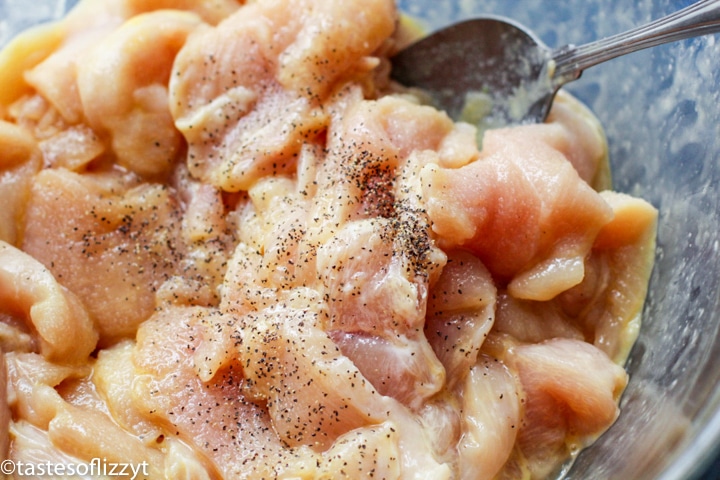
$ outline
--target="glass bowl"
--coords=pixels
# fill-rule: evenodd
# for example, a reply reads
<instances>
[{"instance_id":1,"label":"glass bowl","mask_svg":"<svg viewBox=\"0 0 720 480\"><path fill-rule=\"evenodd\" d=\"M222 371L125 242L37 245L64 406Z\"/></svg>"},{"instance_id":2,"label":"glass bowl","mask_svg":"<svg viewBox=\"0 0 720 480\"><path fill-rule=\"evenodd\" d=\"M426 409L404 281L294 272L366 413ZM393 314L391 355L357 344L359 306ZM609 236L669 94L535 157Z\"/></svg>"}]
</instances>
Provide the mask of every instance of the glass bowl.
<instances>
[{"instance_id":1,"label":"glass bowl","mask_svg":"<svg viewBox=\"0 0 720 480\"><path fill-rule=\"evenodd\" d=\"M626 365L631 379L621 402L622 412L615 425L590 448L582 452L564 478L577 479L621 479L654 478L666 480L699 478L717 456L720 439L720 344L717 331L720 324L720 66L720 38L707 36L639 52L587 70L581 79L566 87L595 112L607 130L615 189L648 199L660 210L656 262L645 307L643 327ZM683 0L484 0L399 0L400 7L430 29L482 13L506 15L532 28L548 46L557 47L570 43L578 44L612 34L669 13L692 2ZM0 46L20 30L40 21L58 17L75 4L76 0L35 0L30 8L23 0L0 0Z\"/></svg>"}]
</instances>

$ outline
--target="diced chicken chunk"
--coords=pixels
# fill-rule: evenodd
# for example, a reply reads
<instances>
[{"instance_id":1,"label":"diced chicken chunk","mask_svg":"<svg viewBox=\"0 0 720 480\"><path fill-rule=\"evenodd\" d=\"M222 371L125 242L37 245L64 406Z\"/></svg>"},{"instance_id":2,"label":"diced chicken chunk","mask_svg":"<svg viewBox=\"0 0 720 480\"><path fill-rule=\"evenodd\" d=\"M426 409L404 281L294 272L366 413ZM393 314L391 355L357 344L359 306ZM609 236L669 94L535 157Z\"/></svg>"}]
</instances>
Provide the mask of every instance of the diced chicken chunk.
<instances>
[{"instance_id":1,"label":"diced chicken chunk","mask_svg":"<svg viewBox=\"0 0 720 480\"><path fill-rule=\"evenodd\" d=\"M142 175L159 175L167 173L182 146L182 137L175 128L168 104L167 86L173 62L178 51L184 45L186 37L200 24L199 18L191 13L169 11L159 11L136 16L126 22L97 44L77 67L77 89L83 108L84 116L94 130L109 137L119 164ZM114 78L112 82L107 82L109 71Z\"/></svg>"},{"instance_id":2,"label":"diced chicken chunk","mask_svg":"<svg viewBox=\"0 0 720 480\"><path fill-rule=\"evenodd\" d=\"M380 393L394 398L415 410L420 410L427 400L442 389L445 383L445 370L438 360L429 343L422 337L414 341L400 335L393 340L363 333L349 333L334 329L328 333L342 353L349 358Z\"/></svg>"},{"instance_id":3,"label":"diced chicken chunk","mask_svg":"<svg viewBox=\"0 0 720 480\"><path fill-rule=\"evenodd\" d=\"M210 382L204 384L196 374L193 351L203 342L200 326L208 311L200 307L188 308L174 307L159 312L143 324L137 336L137 345L133 354L138 373L132 387L134 400L148 415L149 419L164 428L167 436L176 436L194 448L205 460L210 474L243 479L259 478L263 476L272 478L288 471L300 475L303 470L314 466L313 456L303 461L302 452L289 451L275 433L267 410L246 395L241 366L235 361L216 374Z\"/></svg>"},{"instance_id":4,"label":"diced chicken chunk","mask_svg":"<svg viewBox=\"0 0 720 480\"><path fill-rule=\"evenodd\" d=\"M172 275L180 255L177 229L180 225L175 201L166 187L159 185L147 185L132 189L124 179L111 178L109 188L92 178L60 170L45 170L34 178L31 200L28 207L23 248L49 268L64 286L77 295L87 308L97 326L104 341L110 341L133 334L140 323L152 314L155 304L154 291ZM102 276L97 277L94 272L102 272ZM117 190L127 192L118 195Z\"/></svg>"},{"instance_id":5,"label":"diced chicken chunk","mask_svg":"<svg viewBox=\"0 0 720 480\"><path fill-rule=\"evenodd\" d=\"M464 247L474 252L495 276L508 282L509 291L516 297L537 300L550 300L561 292L581 282L584 274L583 262L600 230L612 217L612 210L597 192L582 180L563 152L556 149L549 139L558 125L549 124L487 131L485 135L480 158L460 168L444 168L431 164L422 169L421 178L427 211L436 234L442 237L444 247Z\"/></svg>"},{"instance_id":6,"label":"diced chicken chunk","mask_svg":"<svg viewBox=\"0 0 720 480\"><path fill-rule=\"evenodd\" d=\"M534 477L542 478L573 450L581 447L588 441L595 438L607 429L617 417L619 413L617 402L627 382L627 375L623 368L614 363L601 351L592 345L582 341L567 339L554 339L536 344L520 345L508 350L507 363L517 370L525 400L522 421L518 434L518 447L526 459Z\"/></svg>"},{"instance_id":7,"label":"diced chicken chunk","mask_svg":"<svg viewBox=\"0 0 720 480\"><path fill-rule=\"evenodd\" d=\"M447 371L448 387L453 388L457 382L463 382L465 377L477 362L480 349L486 337L493 326L495 317L496 288L489 273L477 257L467 252L458 251L449 253L448 261L430 295L425 333L435 352Z\"/></svg>"},{"instance_id":8,"label":"diced chicken chunk","mask_svg":"<svg viewBox=\"0 0 720 480\"><path fill-rule=\"evenodd\" d=\"M40 338L40 349L43 355L53 361L64 363L77 363L84 362L95 348L98 338L98 334L90 317L78 297L56 281L52 274L39 262L31 256L0 240L0 302L3 311L20 315L26 318Z\"/></svg>"},{"instance_id":9,"label":"diced chicken chunk","mask_svg":"<svg viewBox=\"0 0 720 480\"><path fill-rule=\"evenodd\" d=\"M266 401L274 428L282 440L291 446L306 445L325 450L341 435L353 429L379 423L385 411L384 400L353 364L344 356L326 333L319 329L317 315L293 309L272 308L255 315L248 315L243 319L240 330L239 358L249 383L249 391L260 400Z\"/></svg>"},{"instance_id":10,"label":"diced chicken chunk","mask_svg":"<svg viewBox=\"0 0 720 480\"><path fill-rule=\"evenodd\" d=\"M466 480L494 479L512 453L520 426L522 408L521 403L521 393L516 384L516 380L504 364L493 358L482 355L470 371L462 388L463 434L458 444L459 456L459 478Z\"/></svg>"},{"instance_id":11,"label":"diced chicken chunk","mask_svg":"<svg viewBox=\"0 0 720 480\"><path fill-rule=\"evenodd\" d=\"M24 215L31 179L41 167L41 156L36 141L26 130L11 123L0 120L0 164L0 198L3 198L3 207L0 211L0 240L15 245L19 238L18 226Z\"/></svg>"},{"instance_id":12,"label":"diced chicken chunk","mask_svg":"<svg viewBox=\"0 0 720 480\"><path fill-rule=\"evenodd\" d=\"M94 176L81 175L62 170L45 170L36 176L31 187L32 197L28 207L23 248L49 268L60 282L79 297L96 323L103 343L109 343L134 334L138 325L152 314L155 307L157 291L183 271L188 281L185 299L191 303L206 303L208 294L201 285L222 279L225 246L218 231L211 240L196 246L182 235L181 208L177 193L166 185L158 184L137 185L134 178L111 173ZM95 272L103 272L98 279Z\"/></svg>"},{"instance_id":13,"label":"diced chicken chunk","mask_svg":"<svg viewBox=\"0 0 720 480\"><path fill-rule=\"evenodd\" d=\"M391 4L385 0L337 2L330 1L275 0L251 3L220 23L217 28L200 30L190 38L175 62L170 85L170 103L178 129L183 133L189 144L188 166L193 174L225 190L232 191L249 188L260 176L293 171L295 157L303 140L318 136L327 126L327 119L320 105L327 95L330 87L341 77L348 74L360 57L371 54L393 29L394 17Z\"/></svg>"}]
</instances>

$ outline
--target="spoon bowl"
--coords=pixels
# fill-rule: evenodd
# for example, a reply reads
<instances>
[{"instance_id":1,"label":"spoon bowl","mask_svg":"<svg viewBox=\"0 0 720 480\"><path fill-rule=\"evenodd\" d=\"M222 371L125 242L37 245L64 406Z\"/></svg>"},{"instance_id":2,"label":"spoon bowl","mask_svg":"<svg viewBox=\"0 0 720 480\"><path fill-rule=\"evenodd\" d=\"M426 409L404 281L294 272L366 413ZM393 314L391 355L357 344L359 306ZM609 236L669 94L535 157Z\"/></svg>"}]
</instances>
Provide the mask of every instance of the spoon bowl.
<instances>
[{"instance_id":1,"label":"spoon bowl","mask_svg":"<svg viewBox=\"0 0 720 480\"><path fill-rule=\"evenodd\" d=\"M551 101L548 97L555 93L549 83L549 63L552 52L534 34L512 20L498 16L488 16L457 23L440 30L410 46L392 58L392 75L395 80L407 86L420 88L432 98L434 104L444 110L454 119L480 120L492 126L543 120L547 114L545 105Z\"/></svg>"},{"instance_id":2,"label":"spoon bowl","mask_svg":"<svg viewBox=\"0 0 720 480\"><path fill-rule=\"evenodd\" d=\"M453 119L465 120L478 125L480 130L510 125L541 122L547 117L555 95L561 86L580 77L585 69L625 54L669 42L720 31L720 0L701 0L672 14L626 32L580 46L569 45L553 50L544 45L533 33L518 23L501 16L488 16L471 19L446 27L412 44L392 57L392 78L405 86L419 88L432 98L433 104L446 111Z\"/></svg>"}]
</instances>

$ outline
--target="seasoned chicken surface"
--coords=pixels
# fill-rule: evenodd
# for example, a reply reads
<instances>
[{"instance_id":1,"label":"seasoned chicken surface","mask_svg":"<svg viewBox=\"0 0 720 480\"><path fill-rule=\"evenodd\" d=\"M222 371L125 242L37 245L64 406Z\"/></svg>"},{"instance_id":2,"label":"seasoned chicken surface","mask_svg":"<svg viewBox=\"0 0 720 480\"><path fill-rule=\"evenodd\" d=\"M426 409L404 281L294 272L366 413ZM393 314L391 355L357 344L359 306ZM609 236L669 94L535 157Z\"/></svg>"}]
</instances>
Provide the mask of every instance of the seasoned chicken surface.
<instances>
[{"instance_id":1,"label":"seasoned chicken surface","mask_svg":"<svg viewBox=\"0 0 720 480\"><path fill-rule=\"evenodd\" d=\"M96 459L142 465L145 478L240 479L479 479L544 478L604 432L619 415L618 401L628 380L622 365L636 337L652 264L657 213L646 201L610 191L604 133L594 116L562 91L546 123L486 131L479 149L474 125L454 121L390 78L388 58L406 36L392 0L157 0L83 0L63 20L27 31L0 52L0 278L0 379L8 385L0 400L0 450L14 464L88 464Z\"/></svg>"}]
</instances>

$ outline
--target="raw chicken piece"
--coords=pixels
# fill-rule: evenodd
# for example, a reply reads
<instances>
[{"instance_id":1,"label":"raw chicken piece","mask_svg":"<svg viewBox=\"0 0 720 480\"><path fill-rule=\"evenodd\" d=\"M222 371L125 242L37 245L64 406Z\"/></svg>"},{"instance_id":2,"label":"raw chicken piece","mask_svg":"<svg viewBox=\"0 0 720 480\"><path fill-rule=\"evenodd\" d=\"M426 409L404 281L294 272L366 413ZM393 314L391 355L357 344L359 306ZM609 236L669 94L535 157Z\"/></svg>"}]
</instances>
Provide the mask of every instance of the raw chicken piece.
<instances>
[{"instance_id":1,"label":"raw chicken piece","mask_svg":"<svg viewBox=\"0 0 720 480\"><path fill-rule=\"evenodd\" d=\"M591 186L597 191L603 191L611 188L611 176L609 164L607 142L604 131L599 121L589 109L578 100L567 92L561 89L556 96L551 110L545 123L536 125L524 131L524 137L529 138L536 136L541 141L547 143L564 155L578 173L579 177Z\"/></svg>"},{"instance_id":2,"label":"raw chicken piece","mask_svg":"<svg viewBox=\"0 0 720 480\"><path fill-rule=\"evenodd\" d=\"M19 241L19 225L25 211L32 176L38 172L42 164L41 154L34 138L23 129L11 123L0 120L0 164L0 196L3 200L3 207L0 211L0 240L14 245Z\"/></svg>"},{"instance_id":3,"label":"raw chicken piece","mask_svg":"<svg viewBox=\"0 0 720 480\"><path fill-rule=\"evenodd\" d=\"M193 12L208 23L215 24L239 8L242 2L233 0L84 0L72 9L63 21L37 26L21 34L0 52L0 71L4 72L0 80L0 117L8 106L36 88L55 104L71 124L79 120L81 109L75 83L75 68L77 60L84 58L84 54L115 28L131 17L156 10L184 10ZM39 71L33 70L40 65Z\"/></svg>"},{"instance_id":4,"label":"raw chicken piece","mask_svg":"<svg viewBox=\"0 0 720 480\"><path fill-rule=\"evenodd\" d=\"M0 51L0 70L3 74L0 78L0 117L6 119L8 107L25 95L30 94L32 89L25 80L26 71L34 67L54 52L61 43L64 36L65 29L61 22L37 26L19 35Z\"/></svg>"},{"instance_id":5,"label":"raw chicken piece","mask_svg":"<svg viewBox=\"0 0 720 480\"><path fill-rule=\"evenodd\" d=\"M133 189L126 179L115 177L95 179L61 170L44 170L34 178L26 216L23 249L47 266L57 279L81 299L98 327L102 341L106 343L133 334L140 323L152 314L155 304L155 292L163 282L171 277L182 259L181 244L178 237L180 222L178 205L167 187L159 185L144 185ZM109 180L109 185L104 185L101 180Z\"/></svg>"},{"instance_id":6,"label":"raw chicken piece","mask_svg":"<svg viewBox=\"0 0 720 480\"><path fill-rule=\"evenodd\" d=\"M613 209L614 217L598 233L591 251L584 262L585 275L581 283L563 292L550 302L541 302L517 299L506 293L500 294L494 331L510 334L516 339L525 342L538 342L555 337L570 338L587 341L596 345L618 364L624 363L630 348L636 339L654 253L657 210L645 201L622 194L604 191L600 194Z\"/></svg>"},{"instance_id":7,"label":"raw chicken piece","mask_svg":"<svg viewBox=\"0 0 720 480\"><path fill-rule=\"evenodd\" d=\"M324 461L315 476L316 480L330 480L340 477L351 478L377 478L390 480L403 478L401 474L400 466L397 460L400 456L398 449L398 437L397 426L390 422L351 431L339 438L330 449L323 453Z\"/></svg>"},{"instance_id":8,"label":"raw chicken piece","mask_svg":"<svg viewBox=\"0 0 720 480\"><path fill-rule=\"evenodd\" d=\"M214 25L233 13L242 6L246 2L243 0L119 0L124 5L129 16L133 16L143 13L159 10L181 10L193 12L206 22Z\"/></svg>"},{"instance_id":9,"label":"raw chicken piece","mask_svg":"<svg viewBox=\"0 0 720 480\"><path fill-rule=\"evenodd\" d=\"M394 398L417 412L426 404L427 400L442 389L445 383L445 371L427 341L420 339L414 341L399 335L391 340L362 332L350 333L332 329L329 334L344 356L349 358L380 393Z\"/></svg>"},{"instance_id":10,"label":"raw chicken piece","mask_svg":"<svg viewBox=\"0 0 720 480\"><path fill-rule=\"evenodd\" d=\"M56 451L56 456L34 450L32 445L13 444L11 455L36 461L48 456L60 461L73 463L72 458L88 462L95 457L104 458L109 462L129 462L136 463L147 462L150 475L156 477L163 462L163 454L157 449L143 444L141 440L121 428L113 422L104 410L87 380L90 370L88 364L81 367L59 367L49 363L36 354L6 354L9 376L13 386L11 407L15 416L26 420L40 431L30 429L27 433L38 440L53 444L49 451ZM61 396L61 391L67 398Z\"/></svg>"},{"instance_id":11,"label":"raw chicken piece","mask_svg":"<svg viewBox=\"0 0 720 480\"><path fill-rule=\"evenodd\" d=\"M39 143L46 165L63 168L75 171L82 171L95 159L101 156L106 150L105 145L94 131L85 125L80 124L68 128L44 139Z\"/></svg>"},{"instance_id":12,"label":"raw chicken piece","mask_svg":"<svg viewBox=\"0 0 720 480\"><path fill-rule=\"evenodd\" d=\"M140 410L138 404L133 401L132 393L135 370L132 358L134 343L126 340L111 348L102 350L94 365L92 375L85 378L67 381L58 386L58 391L68 403L84 408L103 412L127 432L131 433L144 445L149 448L145 471L154 476L162 473L161 478L174 479L184 478L202 480L210 478L206 463L193 450L176 438L165 435L160 427L148 421L146 412ZM106 420L101 418L96 421L102 429ZM142 464L138 464L135 468L142 468Z\"/></svg>"},{"instance_id":13,"label":"raw chicken piece","mask_svg":"<svg viewBox=\"0 0 720 480\"><path fill-rule=\"evenodd\" d=\"M183 145L182 136L175 128L168 104L167 86L173 62L178 51L184 44L187 36L202 22L196 15L184 12L162 10L136 16L124 23L86 53L82 62L77 65L77 89L82 105L84 117L88 123L98 134L109 137L109 141L120 165L142 175L159 176L167 173L171 167ZM112 72L112 81L108 82L108 72Z\"/></svg>"},{"instance_id":14,"label":"raw chicken piece","mask_svg":"<svg viewBox=\"0 0 720 480\"><path fill-rule=\"evenodd\" d=\"M183 210L175 190L161 184L136 184L137 178L113 172L90 175L81 175L62 170L45 170L36 176L31 188L32 196L26 215L23 248L49 268L60 282L80 298L98 327L102 343L106 344L133 335L138 325L152 314L156 303L156 291L174 300L194 304L216 303L214 288L224 274L225 243L223 222L213 223L213 217L206 217L207 228L214 228L216 233L201 243L192 241L194 233L186 229L183 236ZM190 204L198 208L214 201L211 192L207 201L197 192ZM184 277L179 288L174 287L178 275Z\"/></svg>"},{"instance_id":15,"label":"raw chicken piece","mask_svg":"<svg viewBox=\"0 0 720 480\"><path fill-rule=\"evenodd\" d=\"M3 458L9 458L9 448L11 443L9 430L12 420L11 412L8 401L8 388L3 388L0 392L0 455ZM0 358L0 385L8 386L8 374L4 354Z\"/></svg>"},{"instance_id":16,"label":"raw chicken piece","mask_svg":"<svg viewBox=\"0 0 720 480\"><path fill-rule=\"evenodd\" d=\"M400 97L386 96L377 100L355 102L342 116L340 129L336 134L343 144L358 152L368 151L373 157L394 159L396 165L407 158L410 154L416 151L432 150L446 153L448 158L454 163L461 161L468 162L478 151L470 147L466 153L462 148L466 146L460 141L446 142L446 138L458 128L446 114L430 107L416 104ZM357 165L363 167L364 163Z\"/></svg>"},{"instance_id":17,"label":"raw chicken piece","mask_svg":"<svg viewBox=\"0 0 720 480\"><path fill-rule=\"evenodd\" d=\"M216 305L220 299L220 290L227 268L227 260L237 242L237 206L231 202L227 202L221 191L211 185L203 184L190 176L184 164L179 164L175 171L173 182L175 197L183 209L180 230L182 243L185 249L184 255L174 277L162 287L158 295L158 301L167 301L171 303L201 305L207 306Z\"/></svg>"},{"instance_id":18,"label":"raw chicken piece","mask_svg":"<svg viewBox=\"0 0 720 480\"><path fill-rule=\"evenodd\" d=\"M243 367L249 390L259 401L266 401L274 429L285 443L291 446L306 445L324 451L340 436L351 430L381 422L387 414L387 402L340 351L327 334L318 328L318 314L289 308L276 307L245 316L241 321L239 332L239 360Z\"/></svg>"},{"instance_id":19,"label":"raw chicken piece","mask_svg":"<svg viewBox=\"0 0 720 480\"><path fill-rule=\"evenodd\" d=\"M104 349L98 354L98 358L95 363L91 379L93 387L103 407L118 425L142 439L146 444L158 446L162 442L163 438L161 429L147 420L146 416L138 408L132 397L132 384L135 377L135 368L131 358L135 343L131 341L123 341L109 349Z\"/></svg>"},{"instance_id":20,"label":"raw chicken piece","mask_svg":"<svg viewBox=\"0 0 720 480\"><path fill-rule=\"evenodd\" d=\"M360 476L371 462L392 473L398 461L404 478L425 478L425 472L439 479L449 478L448 466L437 464L428 448L426 433L409 413L392 399L380 396L346 358L341 357L329 338L311 326L311 316L299 310L295 311L293 329L273 321L280 330L262 330L269 324L259 321L254 332L246 332L239 347L245 363L241 365L234 359L205 384L197 377L194 365L194 353L207 339L203 337L201 325L208 313L208 309L175 307L158 313L141 327L134 356L137 372L133 392L137 404L170 435L178 436L199 452L214 465L214 471L231 478L287 477L312 478L316 470L333 478L338 475ZM348 465L338 464L335 455L351 447L371 444L390 447L368 452ZM346 412L342 405L352 408L348 401L359 401L355 394L370 395L370 417ZM312 422L322 422L324 426L340 428L346 433L337 437L337 442L328 442L326 432L311 429ZM292 448L278 437L278 433L292 443L325 444L328 448L322 456L303 444ZM250 345L258 341L271 342L265 356ZM387 444L386 435L377 435L393 427L399 437ZM368 426L358 429L350 428L357 420ZM272 310L260 314L272 322ZM277 312L291 313L288 307L279 307ZM264 401L252 397L264 397L269 403L266 409ZM245 321L258 319L258 315L246 317ZM296 346L285 340L298 339ZM374 418L381 426L370 426ZM301 299L288 299L291 305ZM331 384L342 388L330 389Z\"/></svg>"},{"instance_id":21,"label":"raw chicken piece","mask_svg":"<svg viewBox=\"0 0 720 480\"><path fill-rule=\"evenodd\" d=\"M318 249L316 262L318 273L324 284L330 304L330 316L326 328L332 330L338 329L348 332L364 332L380 336L392 336L397 333L408 334L420 331L424 323L425 305L427 294L427 279L412 274L403 264L403 252L395 252L393 238L395 234L392 223L384 219L372 219L347 223L336 235Z\"/></svg>"},{"instance_id":22,"label":"raw chicken piece","mask_svg":"<svg viewBox=\"0 0 720 480\"><path fill-rule=\"evenodd\" d=\"M477 362L480 349L494 323L495 313L496 288L489 273L478 258L468 252L456 251L448 253L448 261L438 281L432 288L429 299L425 333L435 352L447 370L447 388L453 390L456 384L465 382L465 377Z\"/></svg>"},{"instance_id":23,"label":"raw chicken piece","mask_svg":"<svg viewBox=\"0 0 720 480\"><path fill-rule=\"evenodd\" d=\"M59 365L47 362L43 357L35 353L19 353L12 352L4 354L9 381L8 400L13 413L13 419L21 418L41 428L46 429L56 410L57 400L61 397L52 389L68 379L80 379L86 377L90 370L87 365L76 366L66 365Z\"/></svg>"},{"instance_id":24,"label":"raw chicken piece","mask_svg":"<svg viewBox=\"0 0 720 480\"><path fill-rule=\"evenodd\" d=\"M252 311L261 310L275 303L282 292L298 287L313 286L317 281L315 269L315 255L313 247L309 245L305 236L306 229L307 205L306 194L300 192L295 182L286 176L259 180L238 205L239 223L243 226L238 233L238 243L230 262L223 287L222 310L239 316Z\"/></svg>"},{"instance_id":25,"label":"raw chicken piece","mask_svg":"<svg viewBox=\"0 0 720 480\"><path fill-rule=\"evenodd\" d=\"M235 360L231 362L206 383L197 376L194 361L194 352L203 341L201 324L210 310L200 307L171 307L158 312L140 327L133 357L137 372L132 391L134 401L150 420L165 430L167 436L176 436L191 446L206 463L211 477L220 476L239 479L274 478L280 475L306 477L315 470L315 455L305 449L288 449L276 435L267 409L260 403L255 402L246 396L242 368ZM226 334L232 336L231 326Z\"/></svg>"},{"instance_id":26,"label":"raw chicken piece","mask_svg":"<svg viewBox=\"0 0 720 480\"><path fill-rule=\"evenodd\" d=\"M397 248L397 234L390 220L374 219L347 223L339 232L318 250L316 262L319 275L323 282L325 294L328 299L328 318L325 327L345 355L350 358L382 394L391 396L416 410L430 397L442 389L445 382L445 370L428 343L423 331L425 308L429 278L413 268L404 251Z\"/></svg>"},{"instance_id":27,"label":"raw chicken piece","mask_svg":"<svg viewBox=\"0 0 720 480\"><path fill-rule=\"evenodd\" d=\"M569 315L563 310L558 301L544 302L517 299L503 291L498 297L494 331L510 335L517 340L528 343L537 343L559 337L580 340L586 340L584 330L578 319Z\"/></svg>"},{"instance_id":28,"label":"raw chicken piece","mask_svg":"<svg viewBox=\"0 0 720 480\"><path fill-rule=\"evenodd\" d=\"M349 88L339 92L328 108L332 120L328 132L328 152L324 162L318 166L316 175L318 195L314 200L316 210L310 216L315 222L310 231L319 244L324 243L344 223L353 220L377 217L392 218L401 227L403 215L412 216L405 225L415 235L405 235L406 247L430 247L428 218L417 198L422 194L416 171L426 163L465 164L477 155L477 149L460 127L455 127L447 115L431 108L418 105L402 98L384 97L376 101L364 101L358 88Z\"/></svg>"},{"instance_id":29,"label":"raw chicken piece","mask_svg":"<svg viewBox=\"0 0 720 480\"><path fill-rule=\"evenodd\" d=\"M470 371L461 390L463 422L462 436L458 444L458 458L459 480L490 480L494 478L511 455L520 426L522 413L521 396L515 378L501 361L481 354L477 363Z\"/></svg>"},{"instance_id":30,"label":"raw chicken piece","mask_svg":"<svg viewBox=\"0 0 720 480\"><path fill-rule=\"evenodd\" d=\"M341 77L350 74L359 59L372 53L392 30L394 15L392 3L385 0L337 2L332 1L310 2L299 0L267 0L250 3L220 23L217 28L200 30L193 35L177 57L170 83L170 103L177 126L189 143L188 165L193 174L227 191L248 189L260 176L294 171L294 160L303 141L317 137L327 127L327 119L319 103L327 98L329 88Z\"/></svg>"},{"instance_id":31,"label":"raw chicken piece","mask_svg":"<svg viewBox=\"0 0 720 480\"><path fill-rule=\"evenodd\" d=\"M17 100L21 94L36 91L51 104L65 124L74 125L83 121L83 108L77 86L77 66L91 48L106 37L126 19L126 13L120 1L113 0L108 2L91 1L81 2L78 8L73 10L64 21L45 27L37 32L35 40L41 48L26 60L29 64L22 81L15 87L14 92L17 96L11 100ZM110 74L106 79L113 79Z\"/></svg>"},{"instance_id":32,"label":"raw chicken piece","mask_svg":"<svg viewBox=\"0 0 720 480\"><path fill-rule=\"evenodd\" d=\"M525 458L534 478L543 478L561 461L593 440L608 428L617 417L619 410L617 402L627 382L627 375L622 367L612 362L607 355L592 345L583 341L558 338L535 344L517 345L508 349L504 360L518 375L525 401L518 437L517 447Z\"/></svg>"},{"instance_id":33,"label":"raw chicken piece","mask_svg":"<svg viewBox=\"0 0 720 480\"><path fill-rule=\"evenodd\" d=\"M95 458L101 458L110 463L118 463L127 462L137 466L145 462L149 478L159 477L163 474L164 455L156 448L144 444L141 440L119 427L104 413L97 410L78 407L67 403L63 403L58 405L58 410L48 427L48 436L54 446L64 452L88 462Z\"/></svg>"},{"instance_id":34,"label":"raw chicken piece","mask_svg":"<svg viewBox=\"0 0 720 480\"><path fill-rule=\"evenodd\" d=\"M289 291L295 287L312 285L316 281L314 252L308 246L305 238L308 203L305 195L300 192L295 181L285 177L277 177L258 181L248 192L253 208L249 213L253 218L245 217L246 224L255 225L255 229L247 228L248 243L258 250L263 252L261 263L253 274L267 286Z\"/></svg>"},{"instance_id":35,"label":"raw chicken piece","mask_svg":"<svg viewBox=\"0 0 720 480\"><path fill-rule=\"evenodd\" d=\"M167 479L206 480L215 479L211 475L198 457L197 453L185 444L175 439L170 438L163 441L165 445L166 456L164 474Z\"/></svg>"},{"instance_id":36,"label":"raw chicken piece","mask_svg":"<svg viewBox=\"0 0 720 480\"><path fill-rule=\"evenodd\" d=\"M514 297L537 300L548 300L583 280L583 260L590 250L597 232L612 218L612 211L602 197L583 181L565 156L531 128L544 126L528 126L528 128L490 130L486 133L480 158L460 168L443 168L429 163L420 173L426 209L443 248L458 246L471 250L480 258L494 276L507 284Z\"/></svg>"},{"instance_id":37,"label":"raw chicken piece","mask_svg":"<svg viewBox=\"0 0 720 480\"><path fill-rule=\"evenodd\" d=\"M593 248L594 267L600 271L592 271L594 279L588 275L588 285L579 285L579 290L585 294L581 319L593 343L617 363L623 365L639 332L641 316L654 259L658 212L656 208L644 200L620 193L605 191L601 195L612 206L615 216L599 233ZM559 298L564 308L578 309L578 293L571 290ZM588 295L584 287L594 293Z\"/></svg>"},{"instance_id":38,"label":"raw chicken piece","mask_svg":"<svg viewBox=\"0 0 720 480\"><path fill-rule=\"evenodd\" d=\"M223 294L220 306L221 311L240 316L255 310L260 310L274 303L278 292L276 288L267 284L266 272L262 271L262 255L255 249L240 241L229 260L229 266L222 287Z\"/></svg>"},{"instance_id":39,"label":"raw chicken piece","mask_svg":"<svg viewBox=\"0 0 720 480\"><path fill-rule=\"evenodd\" d=\"M96 346L98 339L98 334L92 321L78 297L58 282L42 264L26 253L0 240L0 304L3 312L16 315L27 320L31 329L39 337L41 353L50 360L60 363L75 364L85 362Z\"/></svg>"},{"instance_id":40,"label":"raw chicken piece","mask_svg":"<svg viewBox=\"0 0 720 480\"><path fill-rule=\"evenodd\" d=\"M72 456L56 448L49 439L47 431L39 428L24 420L11 422L10 429L10 435L12 439L10 450L6 458L12 460L16 465L23 461L26 464L45 464L48 462L55 465L63 465L78 464L83 463L81 459Z\"/></svg>"}]
</instances>

